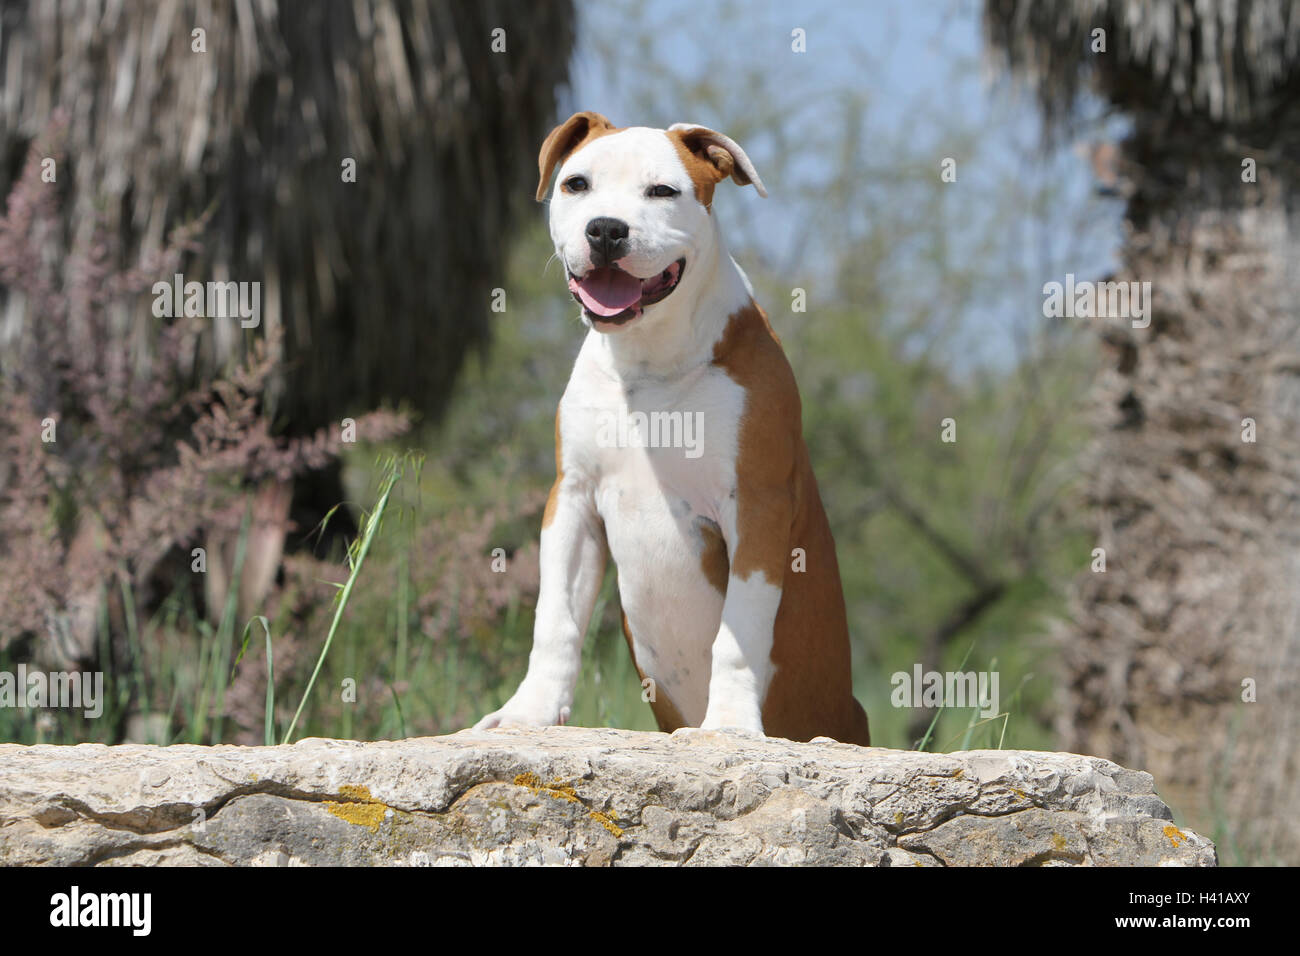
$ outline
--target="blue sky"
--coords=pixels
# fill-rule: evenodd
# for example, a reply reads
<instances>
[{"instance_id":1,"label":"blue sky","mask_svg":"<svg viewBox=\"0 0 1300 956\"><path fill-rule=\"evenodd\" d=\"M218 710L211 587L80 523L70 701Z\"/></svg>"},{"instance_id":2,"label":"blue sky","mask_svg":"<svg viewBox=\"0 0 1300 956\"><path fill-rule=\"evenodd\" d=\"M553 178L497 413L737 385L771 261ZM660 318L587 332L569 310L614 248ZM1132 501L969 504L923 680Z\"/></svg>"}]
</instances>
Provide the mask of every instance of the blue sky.
<instances>
[{"instance_id":1,"label":"blue sky","mask_svg":"<svg viewBox=\"0 0 1300 956\"><path fill-rule=\"evenodd\" d=\"M953 259L1000 263L979 300L964 307L953 362L1002 365L1011 360L1042 306L1041 284L1071 271L1082 279L1112 270L1120 237L1120 203L1095 197L1089 167L1072 143L1044 156L1037 112L1030 96L987 67L983 55L978 3L967 0L861 0L855 3L729 2L725 0L579 0L579 47L572 65L572 88L561 109L595 109L621 125L664 125L677 121L703 122L739 138L763 176L773 199L765 203L751 190L730 191L723 214L729 233L752 238L768 269L789 274L793 286L818 255L801 244L807 212L794 201L798 189L812 186L831 166L808 133L840 122L839 104L850 95L864 103L864 185L861 203L843 211L844 217L891 215L890 159L904 155L935 172L942 157L957 153L959 189L952 192L950 237ZM935 297L924 278L924 263L913 263L899 250L899 275L911 277L899 296ZM756 97L788 120L782 130L754 128ZM962 152L955 130L975 131L975 146ZM806 53L792 53L792 30L805 30ZM1114 122L1096 125L1095 138L1114 138ZM706 99L700 80L723 92ZM745 240L731 242L742 265ZM675 82L662 82L664 68Z\"/></svg>"}]
</instances>

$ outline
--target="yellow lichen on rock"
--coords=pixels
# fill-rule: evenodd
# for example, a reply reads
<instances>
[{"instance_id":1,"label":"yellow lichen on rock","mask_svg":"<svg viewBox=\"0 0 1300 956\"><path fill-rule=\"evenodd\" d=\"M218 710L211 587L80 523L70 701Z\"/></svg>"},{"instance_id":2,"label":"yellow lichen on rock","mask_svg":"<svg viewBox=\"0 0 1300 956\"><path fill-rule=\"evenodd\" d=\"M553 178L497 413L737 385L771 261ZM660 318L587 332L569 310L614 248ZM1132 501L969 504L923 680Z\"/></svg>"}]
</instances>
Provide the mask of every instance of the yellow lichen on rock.
<instances>
[{"instance_id":1,"label":"yellow lichen on rock","mask_svg":"<svg viewBox=\"0 0 1300 956\"><path fill-rule=\"evenodd\" d=\"M513 781L516 785L524 787L537 794L543 794L559 800L563 800L585 806L573 786L557 779L548 784L543 784L538 776L531 772L517 774ZM606 812L591 810L588 815L615 836L620 838L624 831L614 822L617 817L613 810Z\"/></svg>"},{"instance_id":2,"label":"yellow lichen on rock","mask_svg":"<svg viewBox=\"0 0 1300 956\"><path fill-rule=\"evenodd\" d=\"M572 785L566 784L556 779L550 784L543 784L536 774L529 772L517 774L513 782L517 785L525 787L533 792L547 795L553 798L581 804L581 801Z\"/></svg>"},{"instance_id":3,"label":"yellow lichen on rock","mask_svg":"<svg viewBox=\"0 0 1300 956\"><path fill-rule=\"evenodd\" d=\"M366 827L373 832L377 832L389 808L381 801L374 799L366 786L344 785L339 788L339 795L349 799L345 802L326 801L324 805L329 813L352 824Z\"/></svg>"},{"instance_id":4,"label":"yellow lichen on rock","mask_svg":"<svg viewBox=\"0 0 1300 956\"><path fill-rule=\"evenodd\" d=\"M612 809L607 813L592 810L590 813L590 817L598 822L606 829L616 837L621 837L624 831L615 824L616 815Z\"/></svg>"}]
</instances>

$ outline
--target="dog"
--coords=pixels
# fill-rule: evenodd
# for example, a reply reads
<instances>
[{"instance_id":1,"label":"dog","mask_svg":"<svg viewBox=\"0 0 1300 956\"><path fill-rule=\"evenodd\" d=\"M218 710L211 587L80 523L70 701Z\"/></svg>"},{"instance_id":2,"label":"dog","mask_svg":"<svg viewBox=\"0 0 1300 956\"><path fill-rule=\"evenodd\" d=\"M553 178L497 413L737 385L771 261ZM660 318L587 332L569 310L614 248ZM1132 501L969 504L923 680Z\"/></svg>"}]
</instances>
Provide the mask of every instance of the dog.
<instances>
[{"instance_id":1,"label":"dog","mask_svg":"<svg viewBox=\"0 0 1300 956\"><path fill-rule=\"evenodd\" d=\"M579 111L550 133L539 150L539 202L559 167L549 213L550 234L588 331L555 416L556 478L544 509L540 545L540 584L533 643L525 678L506 704L475 727L562 725L570 714L585 634L609 554L616 564L624 634L660 730L733 730L805 741L818 737L869 746L868 716L852 694L850 644L834 543L802 436L800 399L792 370L745 274L728 254L712 207L716 186L726 179L767 192L745 150L726 136L700 125L616 128L602 114Z\"/></svg>"}]
</instances>

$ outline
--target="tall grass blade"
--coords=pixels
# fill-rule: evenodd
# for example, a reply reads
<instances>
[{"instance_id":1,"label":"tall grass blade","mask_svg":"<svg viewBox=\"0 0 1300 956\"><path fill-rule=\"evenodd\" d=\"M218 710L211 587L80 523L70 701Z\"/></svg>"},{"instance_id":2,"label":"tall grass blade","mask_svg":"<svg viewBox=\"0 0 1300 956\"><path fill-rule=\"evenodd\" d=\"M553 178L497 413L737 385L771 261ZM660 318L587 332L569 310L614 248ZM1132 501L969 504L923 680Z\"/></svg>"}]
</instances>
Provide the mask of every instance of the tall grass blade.
<instances>
[{"instance_id":1,"label":"tall grass blade","mask_svg":"<svg viewBox=\"0 0 1300 956\"><path fill-rule=\"evenodd\" d=\"M393 489L402 476L401 459L393 458L387 464L388 471L381 485L381 492L373 512L366 516L361 536L349 546L348 557L350 572L348 579L335 596L335 610L328 633L317 662L293 717L281 741L286 744L291 741L299 720L333 642L366 557L380 527Z\"/></svg>"}]
</instances>

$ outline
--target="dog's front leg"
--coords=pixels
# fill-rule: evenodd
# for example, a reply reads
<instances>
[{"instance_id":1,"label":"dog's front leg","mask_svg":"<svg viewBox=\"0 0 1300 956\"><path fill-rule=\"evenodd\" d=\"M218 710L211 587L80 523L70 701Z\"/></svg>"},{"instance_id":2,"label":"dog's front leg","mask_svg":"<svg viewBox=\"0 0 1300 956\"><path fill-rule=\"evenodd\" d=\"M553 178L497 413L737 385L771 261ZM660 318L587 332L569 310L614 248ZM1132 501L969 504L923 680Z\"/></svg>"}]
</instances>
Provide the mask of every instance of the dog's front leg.
<instances>
[{"instance_id":1,"label":"dog's front leg","mask_svg":"<svg viewBox=\"0 0 1300 956\"><path fill-rule=\"evenodd\" d=\"M788 488L781 487L745 495L741 499L745 510L722 524L730 558L730 568L720 627L713 644L708 703L702 729L737 728L763 734L762 707L774 670L771 658L775 621L780 604L790 536L793 506Z\"/></svg>"},{"instance_id":2,"label":"dog's front leg","mask_svg":"<svg viewBox=\"0 0 1300 956\"><path fill-rule=\"evenodd\" d=\"M536 612L533 644L526 675L516 692L503 707L480 720L475 726L476 730L508 725L543 726L566 723L571 710L575 686L579 675L583 641L605 570L606 546L603 522L596 511L590 488L561 476L554 484L546 508L540 542L540 589Z\"/></svg>"}]
</instances>

